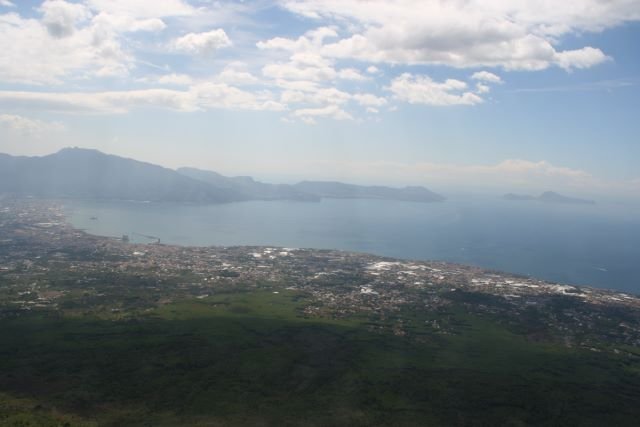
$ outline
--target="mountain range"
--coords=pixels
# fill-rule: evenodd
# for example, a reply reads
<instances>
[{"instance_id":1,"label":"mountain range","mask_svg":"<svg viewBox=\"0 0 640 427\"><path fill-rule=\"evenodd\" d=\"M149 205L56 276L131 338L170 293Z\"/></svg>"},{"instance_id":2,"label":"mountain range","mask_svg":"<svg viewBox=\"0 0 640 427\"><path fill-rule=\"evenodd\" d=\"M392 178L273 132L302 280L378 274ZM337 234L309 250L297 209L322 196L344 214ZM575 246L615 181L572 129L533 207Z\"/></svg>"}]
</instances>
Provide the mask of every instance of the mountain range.
<instances>
[{"instance_id":1,"label":"mountain range","mask_svg":"<svg viewBox=\"0 0 640 427\"><path fill-rule=\"evenodd\" d=\"M282 200L317 201L323 198L366 198L423 202L444 201L444 197L423 187L394 188L381 186L363 186L336 182L304 181L294 185L261 183L248 176L228 177L215 172L189 168L175 170L144 162L103 153L96 150L77 148L66 148L56 153L39 157L13 156L0 153L0 194L49 198L65 198L202 203L221 203L252 200Z\"/></svg>"},{"instance_id":2,"label":"mountain range","mask_svg":"<svg viewBox=\"0 0 640 427\"><path fill-rule=\"evenodd\" d=\"M39 157L17 157L6 155L0 155L0 193L5 193L38 197L98 199L150 201L203 202L228 202L240 200L234 192L227 189L216 187L180 174L175 171L155 165L106 154L93 150L69 148L50 155Z\"/></svg>"},{"instance_id":3,"label":"mountain range","mask_svg":"<svg viewBox=\"0 0 640 427\"><path fill-rule=\"evenodd\" d=\"M295 186L284 184L271 184L259 182L248 176L228 177L222 175L216 172L185 167L177 169L177 172L185 176L201 181L205 182L213 186L231 191L246 200L288 200L311 201L319 201L320 197L314 194L301 191L295 188Z\"/></svg>"},{"instance_id":4,"label":"mountain range","mask_svg":"<svg viewBox=\"0 0 640 427\"><path fill-rule=\"evenodd\" d=\"M322 198L331 198L352 199L356 198L400 200L404 201L427 202L445 201L444 197L420 186L410 186L402 188L393 188L381 186L364 186L328 181L303 181L293 187L303 192L315 195Z\"/></svg>"}]
</instances>

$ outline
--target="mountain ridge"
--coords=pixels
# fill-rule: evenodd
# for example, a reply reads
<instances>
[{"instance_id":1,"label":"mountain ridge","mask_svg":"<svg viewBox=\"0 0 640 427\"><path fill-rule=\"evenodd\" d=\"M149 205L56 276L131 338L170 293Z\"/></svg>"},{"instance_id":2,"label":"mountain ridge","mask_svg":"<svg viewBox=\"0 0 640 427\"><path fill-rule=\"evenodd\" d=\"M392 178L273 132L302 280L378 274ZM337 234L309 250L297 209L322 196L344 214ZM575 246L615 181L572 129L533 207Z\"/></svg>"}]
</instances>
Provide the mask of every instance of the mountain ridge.
<instances>
[{"instance_id":1,"label":"mountain ridge","mask_svg":"<svg viewBox=\"0 0 640 427\"><path fill-rule=\"evenodd\" d=\"M107 200L123 200L192 203L223 203L253 200L277 200L318 201L324 198L363 198L420 202L444 201L444 197L423 187L413 186L398 188L379 186L364 186L333 181L303 181L294 185L264 183L247 176L227 177L216 172L185 167L174 170L147 162L104 153L98 150L72 147L44 156L14 156L0 152L0 194L46 198L72 198Z\"/></svg>"},{"instance_id":2,"label":"mountain ridge","mask_svg":"<svg viewBox=\"0 0 640 427\"><path fill-rule=\"evenodd\" d=\"M283 200L306 201L318 201L321 199L314 195L299 191L292 186L285 184L270 184L257 181L249 176L228 177L213 171L204 170L190 167L182 167L177 169L177 172L194 179L197 179L222 188L226 188L237 192L243 196L247 200Z\"/></svg>"},{"instance_id":3,"label":"mountain ridge","mask_svg":"<svg viewBox=\"0 0 640 427\"><path fill-rule=\"evenodd\" d=\"M0 191L11 194L38 197L83 198L92 199L216 203L236 201L237 197L230 191L213 187L201 182L184 176L170 169L149 163L106 154L96 150L66 148L55 153L40 157L12 156L8 155L0 157Z\"/></svg>"},{"instance_id":4,"label":"mountain ridge","mask_svg":"<svg viewBox=\"0 0 640 427\"><path fill-rule=\"evenodd\" d=\"M408 186L400 188L394 188L383 186L363 186L333 181L303 181L293 186L298 189L325 198L359 199L363 198L421 202L437 202L444 201L445 197L431 191L424 187L418 186Z\"/></svg>"}]
</instances>

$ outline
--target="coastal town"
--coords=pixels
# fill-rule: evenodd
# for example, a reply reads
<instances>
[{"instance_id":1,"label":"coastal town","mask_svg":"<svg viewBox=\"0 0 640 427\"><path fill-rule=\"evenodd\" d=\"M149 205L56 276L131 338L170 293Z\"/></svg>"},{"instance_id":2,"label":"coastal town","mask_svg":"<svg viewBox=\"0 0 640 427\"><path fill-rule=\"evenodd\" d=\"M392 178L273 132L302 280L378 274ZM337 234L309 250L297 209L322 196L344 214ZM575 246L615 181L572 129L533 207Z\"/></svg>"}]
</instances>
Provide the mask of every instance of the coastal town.
<instances>
[{"instance_id":1,"label":"coastal town","mask_svg":"<svg viewBox=\"0 0 640 427\"><path fill-rule=\"evenodd\" d=\"M302 318L346 318L355 316L366 320L368 328L386 330L398 336L417 337L416 321L433 334L456 334L459 328L448 313L455 309L490 318L520 331L530 339L560 342L564 345L625 354L637 358L640 345L640 297L621 292L561 284L474 267L441 262L396 260L372 255L329 250L265 247L188 247L159 244L134 244L126 240L90 235L67 224L60 203L24 199L0 200L0 320L38 311L66 316L97 315L115 319L139 314L156 307L187 299L203 300L224 292L247 292L296 293L303 302L299 314Z\"/></svg>"}]
</instances>

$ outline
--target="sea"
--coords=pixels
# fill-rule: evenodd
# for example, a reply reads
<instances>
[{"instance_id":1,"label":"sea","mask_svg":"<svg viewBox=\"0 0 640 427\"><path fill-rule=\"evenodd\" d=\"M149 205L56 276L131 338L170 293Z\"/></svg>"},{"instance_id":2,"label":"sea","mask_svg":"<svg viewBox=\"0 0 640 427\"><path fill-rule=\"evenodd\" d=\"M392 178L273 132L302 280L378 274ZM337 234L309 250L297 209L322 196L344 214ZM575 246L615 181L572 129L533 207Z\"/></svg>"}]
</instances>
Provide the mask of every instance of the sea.
<instances>
[{"instance_id":1,"label":"sea","mask_svg":"<svg viewBox=\"0 0 640 427\"><path fill-rule=\"evenodd\" d=\"M534 201L509 201L494 197L452 197L443 203L425 203L379 200L364 200L324 199L318 202L276 201L255 201L208 205L99 201L64 201L64 207L69 223L94 235L118 237L128 235L133 243L153 243L159 239L161 243L192 246L225 246L248 245L347 250L410 260L438 260L473 265L563 283L592 286L640 294L640 207L611 202L592 205L551 204Z\"/></svg>"}]
</instances>

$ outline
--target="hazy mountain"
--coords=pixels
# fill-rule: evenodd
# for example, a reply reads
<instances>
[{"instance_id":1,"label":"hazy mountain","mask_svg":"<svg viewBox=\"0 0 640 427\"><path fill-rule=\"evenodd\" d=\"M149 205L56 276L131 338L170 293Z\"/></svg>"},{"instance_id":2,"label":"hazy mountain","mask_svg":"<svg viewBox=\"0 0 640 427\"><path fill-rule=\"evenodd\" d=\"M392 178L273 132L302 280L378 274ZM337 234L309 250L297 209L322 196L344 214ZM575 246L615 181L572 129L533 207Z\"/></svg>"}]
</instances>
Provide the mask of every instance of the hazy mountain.
<instances>
[{"instance_id":1,"label":"hazy mountain","mask_svg":"<svg viewBox=\"0 0 640 427\"><path fill-rule=\"evenodd\" d=\"M503 198L507 200L518 201L528 200L532 200L544 202L548 203L571 204L595 204L595 201L565 196L551 191L547 191L538 196L525 195L521 195L510 193L504 195Z\"/></svg>"},{"instance_id":2,"label":"hazy mountain","mask_svg":"<svg viewBox=\"0 0 640 427\"><path fill-rule=\"evenodd\" d=\"M379 186L363 186L334 182L306 181L293 185L282 184L278 185L259 182L250 177L227 177L215 172L189 168L181 168L177 170L186 176L203 181L221 188L232 190L245 199L274 200L281 199L310 201L325 198L365 198L427 202L441 201L445 198L422 187L415 187L395 188Z\"/></svg>"},{"instance_id":3,"label":"hazy mountain","mask_svg":"<svg viewBox=\"0 0 640 427\"><path fill-rule=\"evenodd\" d=\"M192 202L212 203L233 201L240 199L234 192L228 189L216 187L180 174L173 170L150 164L107 154L94 150L67 148L53 154L41 157L17 157L6 155L0 155L0 193L7 193L40 197L80 198L122 200Z\"/></svg>"},{"instance_id":4,"label":"hazy mountain","mask_svg":"<svg viewBox=\"0 0 640 427\"><path fill-rule=\"evenodd\" d=\"M250 177L226 177L215 172L183 167L177 171L147 163L107 154L94 150L75 148L66 148L56 153L40 157L12 156L0 153L0 193L39 197L61 198L212 203L253 200L289 200L316 201L323 197L332 198L368 198L425 202L442 201L443 197L422 187L393 188L378 186L362 186L333 182L321 182L305 181L295 185L261 183Z\"/></svg>"},{"instance_id":5,"label":"hazy mountain","mask_svg":"<svg viewBox=\"0 0 640 427\"><path fill-rule=\"evenodd\" d=\"M319 181L303 181L293 186L297 189L320 197L329 198L356 198L379 199L424 202L430 202L445 201L444 197L429 190L423 187L415 186L410 186L402 188L394 188L382 186L362 186L337 182Z\"/></svg>"},{"instance_id":6,"label":"hazy mountain","mask_svg":"<svg viewBox=\"0 0 640 427\"><path fill-rule=\"evenodd\" d=\"M298 190L291 185L281 184L271 184L259 182L248 176L232 177L227 177L215 172L186 167L176 170L180 173L191 178L199 180L221 188L235 192L238 196L247 200L283 200L316 201L320 200L320 197Z\"/></svg>"}]
</instances>

